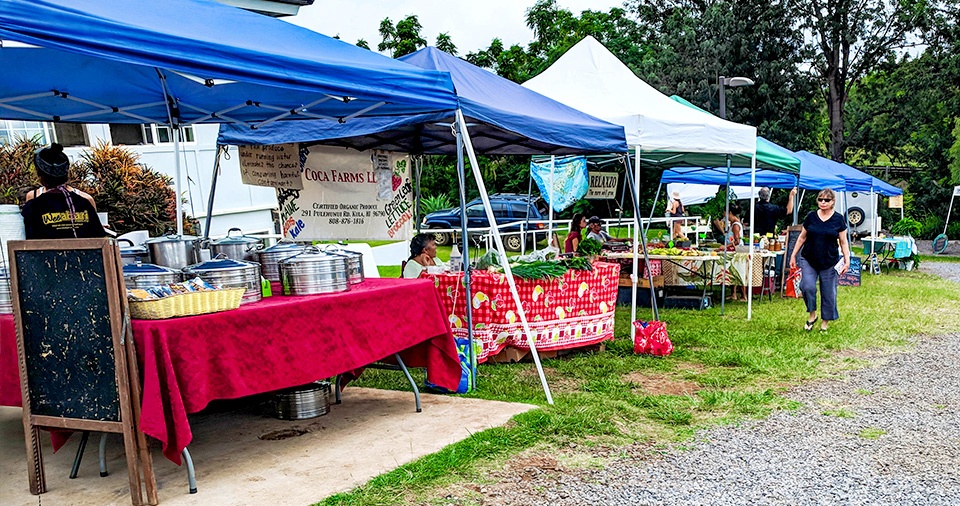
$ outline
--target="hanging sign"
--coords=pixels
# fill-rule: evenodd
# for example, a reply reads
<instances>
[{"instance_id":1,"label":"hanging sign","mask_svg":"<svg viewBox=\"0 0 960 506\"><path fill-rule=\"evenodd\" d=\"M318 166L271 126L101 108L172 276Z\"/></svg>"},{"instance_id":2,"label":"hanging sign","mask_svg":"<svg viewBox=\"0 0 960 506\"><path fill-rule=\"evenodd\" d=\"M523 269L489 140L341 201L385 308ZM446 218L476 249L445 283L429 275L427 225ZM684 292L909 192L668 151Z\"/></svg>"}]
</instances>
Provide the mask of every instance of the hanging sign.
<instances>
[{"instance_id":1,"label":"hanging sign","mask_svg":"<svg viewBox=\"0 0 960 506\"><path fill-rule=\"evenodd\" d=\"M903 198L902 194L897 196L890 196L888 200L888 208L896 208L898 209L903 208Z\"/></svg>"},{"instance_id":2,"label":"hanging sign","mask_svg":"<svg viewBox=\"0 0 960 506\"><path fill-rule=\"evenodd\" d=\"M240 146L238 151L242 182L246 184L288 189L302 189L303 187L300 176L302 167L298 144L292 144Z\"/></svg>"},{"instance_id":3,"label":"hanging sign","mask_svg":"<svg viewBox=\"0 0 960 506\"><path fill-rule=\"evenodd\" d=\"M406 240L413 236L413 193L409 156L405 154L371 151L361 152L332 147L314 146L307 149L302 176L302 190L278 189L283 236L296 240Z\"/></svg>"},{"instance_id":4,"label":"hanging sign","mask_svg":"<svg viewBox=\"0 0 960 506\"><path fill-rule=\"evenodd\" d=\"M960 196L960 186L955 186L953 190L953 196Z\"/></svg>"},{"instance_id":5,"label":"hanging sign","mask_svg":"<svg viewBox=\"0 0 960 506\"><path fill-rule=\"evenodd\" d=\"M560 212L574 204L586 194L589 186L587 165L585 156L565 156L547 160L542 162L530 161L531 175L543 198L556 212Z\"/></svg>"},{"instance_id":6,"label":"hanging sign","mask_svg":"<svg viewBox=\"0 0 960 506\"><path fill-rule=\"evenodd\" d=\"M589 188L585 196L586 199L612 199L616 198L616 191L619 180L619 174L615 172L589 172Z\"/></svg>"}]
</instances>

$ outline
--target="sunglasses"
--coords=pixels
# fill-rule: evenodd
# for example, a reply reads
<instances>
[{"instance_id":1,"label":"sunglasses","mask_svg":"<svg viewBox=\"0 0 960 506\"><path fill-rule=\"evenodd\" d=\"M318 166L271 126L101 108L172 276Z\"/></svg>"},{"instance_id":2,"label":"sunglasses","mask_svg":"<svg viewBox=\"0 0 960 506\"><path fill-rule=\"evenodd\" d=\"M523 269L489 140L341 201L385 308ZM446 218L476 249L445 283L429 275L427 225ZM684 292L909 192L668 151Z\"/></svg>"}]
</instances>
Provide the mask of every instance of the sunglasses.
<instances>
[{"instance_id":1,"label":"sunglasses","mask_svg":"<svg viewBox=\"0 0 960 506\"><path fill-rule=\"evenodd\" d=\"M834 199L828 198L818 198L817 201L820 202L830 202Z\"/></svg>"}]
</instances>

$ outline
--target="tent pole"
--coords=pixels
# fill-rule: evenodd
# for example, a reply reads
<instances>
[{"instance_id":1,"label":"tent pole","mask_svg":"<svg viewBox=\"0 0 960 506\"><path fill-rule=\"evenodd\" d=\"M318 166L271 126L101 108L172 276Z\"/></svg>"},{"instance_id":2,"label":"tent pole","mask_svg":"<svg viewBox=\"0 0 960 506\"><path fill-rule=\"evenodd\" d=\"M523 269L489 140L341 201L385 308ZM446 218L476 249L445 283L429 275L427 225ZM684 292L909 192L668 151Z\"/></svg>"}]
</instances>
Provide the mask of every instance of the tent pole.
<instances>
[{"instance_id":1,"label":"tent pole","mask_svg":"<svg viewBox=\"0 0 960 506\"><path fill-rule=\"evenodd\" d=\"M530 228L529 220L530 218L530 206L527 204L525 214L525 223L523 228L524 232ZM532 186L533 182L532 175L532 169L528 174L528 191L527 196L529 201L532 195ZM521 234L521 254L526 254L526 233ZM533 234L533 241L532 250L535 252L537 248L536 243L537 243L536 234ZM549 247L550 238L548 237L547 247Z\"/></svg>"},{"instance_id":2,"label":"tent pole","mask_svg":"<svg viewBox=\"0 0 960 506\"><path fill-rule=\"evenodd\" d=\"M414 184L414 197L415 201L414 206L414 216L417 235L421 233L422 219L420 215L421 184L422 166L422 161L423 155L414 155L412 164Z\"/></svg>"},{"instance_id":3,"label":"tent pole","mask_svg":"<svg viewBox=\"0 0 960 506\"><path fill-rule=\"evenodd\" d=\"M523 305L518 293L515 281L507 258L502 239L499 232L499 228L491 207L488 194L483 181L463 115L459 108L456 113L457 120L463 141L489 222L495 243L503 265L505 275L513 298L518 310L518 314L529 346L531 354L537 369L548 404L553 404L553 398L542 367L533 334L530 328Z\"/></svg>"},{"instance_id":4,"label":"tent pole","mask_svg":"<svg viewBox=\"0 0 960 506\"><path fill-rule=\"evenodd\" d=\"M553 235L554 203L554 197L555 155L551 155L551 162L550 183L548 195L550 200L548 208L549 226L548 237L552 239ZM561 253L565 253L564 247L560 247L559 241L557 246Z\"/></svg>"},{"instance_id":5,"label":"tent pole","mask_svg":"<svg viewBox=\"0 0 960 506\"><path fill-rule=\"evenodd\" d=\"M753 241L755 217L754 219L755 206L756 166L756 152L751 159L751 171L750 226L748 244L749 245L747 278L746 282L747 292L747 320L750 320L752 316L752 308L753 292L752 279L755 254L752 239Z\"/></svg>"},{"instance_id":6,"label":"tent pole","mask_svg":"<svg viewBox=\"0 0 960 506\"><path fill-rule=\"evenodd\" d=\"M636 182L639 178L639 163L633 168L633 172L631 172L629 157L626 157L628 185L630 183L635 218L637 223L637 230L639 230L640 223L639 186ZM654 321L659 321L659 314L657 302L655 296L655 288L653 282L652 270L649 268L650 262L645 240L645 236L639 235L635 232L635 237L641 239L639 243L642 249L644 260L647 267L647 277L649 284L649 290L652 313ZM636 319L636 292L638 280L638 266L637 243L635 239L633 247L633 272L631 278L632 284L631 337L635 336L636 329L632 324ZM637 151L637 162L640 160L638 146Z\"/></svg>"},{"instance_id":7,"label":"tent pole","mask_svg":"<svg viewBox=\"0 0 960 506\"><path fill-rule=\"evenodd\" d=\"M659 184L656 192L655 197L651 206L650 217L647 225L647 229L643 235L645 239L648 235L650 225L651 226L655 211L656 203L659 198L660 192L663 187L662 178ZM668 230L670 227L669 222L668 224Z\"/></svg>"},{"instance_id":8,"label":"tent pole","mask_svg":"<svg viewBox=\"0 0 960 506\"><path fill-rule=\"evenodd\" d=\"M211 185L208 198L207 212L205 222L203 238L204 242L209 239L212 220L212 215L215 198L216 187L220 170L220 161L221 151L225 151L229 149L228 147L217 144L216 148L214 166L212 173Z\"/></svg>"},{"instance_id":9,"label":"tent pole","mask_svg":"<svg viewBox=\"0 0 960 506\"><path fill-rule=\"evenodd\" d=\"M465 169L463 155L463 137L465 129L464 124L458 122L455 129L457 149L457 174L459 182L460 209L461 215L462 262L460 267L464 274L465 300L465 311L468 341L468 355L473 383L473 385L477 386L477 371L472 365L475 359L474 352L474 329L472 317L472 299L468 228L468 218L466 214Z\"/></svg>"},{"instance_id":10,"label":"tent pole","mask_svg":"<svg viewBox=\"0 0 960 506\"><path fill-rule=\"evenodd\" d=\"M181 197L181 180L182 176L180 162L179 127L179 116L174 122L174 115L171 106L173 99L168 91L165 77L159 68L154 68L158 75L164 97L164 101L168 119L168 124L171 130L174 140L175 170L175 196L177 235L182 237L183 233L182 206Z\"/></svg>"},{"instance_id":11,"label":"tent pole","mask_svg":"<svg viewBox=\"0 0 960 506\"><path fill-rule=\"evenodd\" d=\"M792 225L798 225L798 215L800 208L800 199L794 199L794 208L792 213L793 217L792 221ZM796 180L796 187L799 189L800 177L798 173Z\"/></svg>"},{"instance_id":12,"label":"tent pole","mask_svg":"<svg viewBox=\"0 0 960 506\"><path fill-rule=\"evenodd\" d=\"M726 173L725 200L724 227L724 234L723 269L721 275L721 308L720 315L724 315L725 307L725 301L727 272L728 246L727 236L728 232L732 236L732 232L730 228L729 217L729 203L730 187L731 155L726 155Z\"/></svg>"}]
</instances>

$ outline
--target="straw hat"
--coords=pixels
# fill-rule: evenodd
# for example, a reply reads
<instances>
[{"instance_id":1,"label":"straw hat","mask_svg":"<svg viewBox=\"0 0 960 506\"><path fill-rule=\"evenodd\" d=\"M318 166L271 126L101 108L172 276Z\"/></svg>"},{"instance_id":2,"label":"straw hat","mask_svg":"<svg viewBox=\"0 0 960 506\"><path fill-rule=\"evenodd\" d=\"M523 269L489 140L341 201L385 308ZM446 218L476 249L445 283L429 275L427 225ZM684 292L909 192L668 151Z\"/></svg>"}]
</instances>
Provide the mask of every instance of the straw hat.
<instances>
[{"instance_id":1,"label":"straw hat","mask_svg":"<svg viewBox=\"0 0 960 506\"><path fill-rule=\"evenodd\" d=\"M680 199L681 197L679 192L677 191L673 191L671 194L672 197L676 199Z\"/></svg>"}]
</instances>

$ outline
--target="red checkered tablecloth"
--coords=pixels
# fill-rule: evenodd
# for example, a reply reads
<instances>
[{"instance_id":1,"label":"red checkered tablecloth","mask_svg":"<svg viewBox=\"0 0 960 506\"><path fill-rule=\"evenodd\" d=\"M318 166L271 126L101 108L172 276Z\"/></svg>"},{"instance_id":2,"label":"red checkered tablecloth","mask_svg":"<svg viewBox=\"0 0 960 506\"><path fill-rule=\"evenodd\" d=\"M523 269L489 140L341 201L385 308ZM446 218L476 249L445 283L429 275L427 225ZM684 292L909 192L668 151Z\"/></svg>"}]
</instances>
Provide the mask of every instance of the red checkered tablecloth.
<instances>
[{"instance_id":1,"label":"red checkered tablecloth","mask_svg":"<svg viewBox=\"0 0 960 506\"><path fill-rule=\"evenodd\" d=\"M516 279L517 289L538 350L545 351L583 347L612 339L614 334L614 313L618 288L619 264L596 262L592 271L569 270L561 279L528 280ZM482 362L509 346L525 350L529 348L506 278L502 273L474 272L471 277L474 338L484 346L478 360ZM440 294L454 336L467 336L463 273L427 274L422 277L432 278Z\"/></svg>"}]
</instances>

